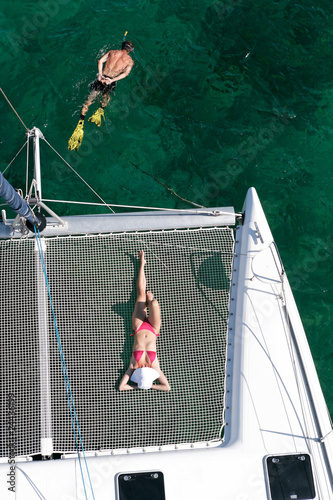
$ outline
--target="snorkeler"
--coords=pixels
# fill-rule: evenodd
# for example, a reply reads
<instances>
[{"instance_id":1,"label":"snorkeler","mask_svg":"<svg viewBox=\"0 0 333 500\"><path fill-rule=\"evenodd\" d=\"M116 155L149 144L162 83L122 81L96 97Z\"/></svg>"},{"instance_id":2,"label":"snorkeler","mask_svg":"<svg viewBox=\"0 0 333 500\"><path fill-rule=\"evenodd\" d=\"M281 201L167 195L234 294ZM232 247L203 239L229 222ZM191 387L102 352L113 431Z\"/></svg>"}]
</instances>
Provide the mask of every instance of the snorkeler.
<instances>
[{"instance_id":1,"label":"snorkeler","mask_svg":"<svg viewBox=\"0 0 333 500\"><path fill-rule=\"evenodd\" d=\"M112 50L103 55L98 62L98 75L96 79L90 86L90 93L81 110L81 114L78 124L71 137L68 144L68 149L73 150L78 150L82 142L84 133L83 127L85 117L91 104L95 101L96 97L100 94L102 95L101 106L88 120L99 126L101 125L101 120L104 115L104 109L110 101L110 95L116 86L116 82L128 76L132 68L134 63L129 54L134 48L133 43L127 40L123 41L121 50ZM103 69L104 62L105 65Z\"/></svg>"}]
</instances>

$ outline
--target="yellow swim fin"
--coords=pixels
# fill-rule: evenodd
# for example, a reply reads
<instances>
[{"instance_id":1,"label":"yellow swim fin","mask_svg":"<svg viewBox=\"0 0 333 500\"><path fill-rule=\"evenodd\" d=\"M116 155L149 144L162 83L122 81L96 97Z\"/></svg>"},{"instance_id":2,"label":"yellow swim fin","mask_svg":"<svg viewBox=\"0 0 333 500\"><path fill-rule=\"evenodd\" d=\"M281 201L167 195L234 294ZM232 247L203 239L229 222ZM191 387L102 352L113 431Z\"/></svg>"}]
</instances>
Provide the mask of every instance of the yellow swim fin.
<instances>
[{"instance_id":1,"label":"yellow swim fin","mask_svg":"<svg viewBox=\"0 0 333 500\"><path fill-rule=\"evenodd\" d=\"M104 110L103 108L99 108L88 120L94 123L99 127L101 124L102 116L105 120L104 112Z\"/></svg>"},{"instance_id":2,"label":"yellow swim fin","mask_svg":"<svg viewBox=\"0 0 333 500\"><path fill-rule=\"evenodd\" d=\"M71 150L78 150L82 142L84 134L83 126L84 124L84 120L80 119L68 143L68 149Z\"/></svg>"}]
</instances>

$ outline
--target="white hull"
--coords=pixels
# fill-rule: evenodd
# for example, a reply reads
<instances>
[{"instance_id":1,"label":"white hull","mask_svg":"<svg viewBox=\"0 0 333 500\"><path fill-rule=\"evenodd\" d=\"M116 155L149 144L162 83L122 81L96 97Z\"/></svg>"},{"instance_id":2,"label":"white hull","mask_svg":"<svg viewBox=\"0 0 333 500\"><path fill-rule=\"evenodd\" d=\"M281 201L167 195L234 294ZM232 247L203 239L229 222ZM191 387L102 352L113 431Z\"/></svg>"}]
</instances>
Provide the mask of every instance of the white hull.
<instances>
[{"instance_id":1,"label":"white hull","mask_svg":"<svg viewBox=\"0 0 333 500\"><path fill-rule=\"evenodd\" d=\"M332 472L333 464L333 437L330 420L306 338L288 282L280 263L270 230L255 190L250 189L244 207L245 223L236 230L236 241L230 308L225 415L226 426L223 442L184 449L171 447L166 452L153 449L115 455L98 453L87 458L96 500L116 499L115 487L117 474L139 471L162 471L164 475L166 500L203 500L266 500L270 497L265 465L267 456L301 453L310 455L316 490L316 499L329 500L333 498ZM77 458L66 458L61 460L35 461L17 460L16 465L29 476L47 500L72 500L85 498ZM0 498L26 500L38 498L25 476L17 469L15 479L15 495L8 490L9 465L6 461L0 465Z\"/></svg>"}]
</instances>

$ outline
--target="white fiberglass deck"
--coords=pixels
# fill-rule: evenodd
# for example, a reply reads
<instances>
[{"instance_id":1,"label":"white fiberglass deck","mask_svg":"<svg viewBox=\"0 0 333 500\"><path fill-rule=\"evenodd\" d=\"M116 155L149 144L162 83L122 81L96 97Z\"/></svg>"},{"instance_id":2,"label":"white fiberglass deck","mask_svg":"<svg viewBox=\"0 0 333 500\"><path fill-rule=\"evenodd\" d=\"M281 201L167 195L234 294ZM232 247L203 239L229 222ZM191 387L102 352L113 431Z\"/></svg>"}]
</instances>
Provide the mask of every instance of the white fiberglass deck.
<instances>
[{"instance_id":1,"label":"white fiberglass deck","mask_svg":"<svg viewBox=\"0 0 333 500\"><path fill-rule=\"evenodd\" d=\"M225 228L47 238L45 252L49 283L84 444L86 451L155 447L173 444L220 440L224 421L224 382L229 296L233 250L233 231ZM54 452L76 452L50 307L43 307L43 288L39 290L44 276L38 274L39 255L35 252L35 240L0 241L0 258L2 275L1 300L2 306L0 364L2 394L1 427L5 427L8 394L13 394L16 406L16 455L38 454L41 450L40 437L52 439ZM162 312L162 326L157 348L161 367L173 388L170 393L155 391L118 391L118 384L128 365L132 351L131 318L136 298L136 279L138 271L138 250L145 249L147 285L159 300ZM40 339L40 326L47 314L46 340ZM8 456L8 447L3 434L1 456ZM41 380L49 374L50 382Z\"/></svg>"},{"instance_id":2,"label":"white fiberglass deck","mask_svg":"<svg viewBox=\"0 0 333 500\"><path fill-rule=\"evenodd\" d=\"M333 500L332 466L333 462L333 434L330 420L304 332L291 291L266 220L255 191L250 189L244 208L245 218L236 231L227 338L227 354L225 391L220 397L225 398L224 439L206 446L174 446L150 449L144 454L142 450L124 451L119 456L108 451L89 454L88 463L94 489L95 500L118 500L115 487L118 473L128 474L139 471L161 471L164 475L166 500L272 500L265 463L272 457L305 455L311 460L315 494L305 497L295 493L294 477L288 477L287 486L289 496L277 495L278 500L296 499ZM20 460L17 464L39 488L47 500L78 500L84 498L78 460L68 456L61 460L24 462ZM210 328L221 314L221 309L214 310L212 298L216 293L218 298L226 291L225 271L219 271L215 281L204 280L208 268L216 273L216 252L201 254L193 244L190 274L184 264L178 266L177 280L196 277L197 290L202 296L198 304L196 320L200 321L207 308L213 312ZM190 373L184 374L179 363L170 363L164 353L168 353L167 336L162 334L159 343L162 369L171 374L171 392L162 396L165 400L179 389L176 383L193 384ZM37 496L24 475L17 469L16 476L17 491L15 500L34 500ZM167 314L172 336L172 313L190 305L192 297L186 295L186 305L179 300ZM198 361L196 369L200 371L207 361L201 348L193 355ZM0 482L5 486L8 462L0 464ZM0 496L6 500L13 498L13 494L3 487ZM134 267L130 274L128 290L134 290ZM181 261L185 254L180 253L176 260L173 250L170 259ZM206 400L206 407L215 402L211 393ZM163 297L158 290L158 296L165 305L170 295ZM175 416L180 419L180 414L170 414L169 426ZM73 281L77 276L77 267L72 270ZM125 298L116 301L126 307ZM119 369L122 374L126 363L122 363ZM89 316L86 312L82 317L86 322ZM191 335L189 340L194 343L197 339ZM34 412L33 401L29 411ZM94 419L89 427L97 425ZM72 360L78 353L72 353Z\"/></svg>"}]
</instances>

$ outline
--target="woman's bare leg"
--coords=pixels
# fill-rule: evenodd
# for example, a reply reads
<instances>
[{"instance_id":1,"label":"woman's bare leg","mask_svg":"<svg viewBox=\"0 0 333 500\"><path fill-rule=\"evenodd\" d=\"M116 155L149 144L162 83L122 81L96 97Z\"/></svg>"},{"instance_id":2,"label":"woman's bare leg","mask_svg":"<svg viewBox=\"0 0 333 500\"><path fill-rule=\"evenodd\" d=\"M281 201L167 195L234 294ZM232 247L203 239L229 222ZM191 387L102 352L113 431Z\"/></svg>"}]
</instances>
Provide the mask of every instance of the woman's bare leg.
<instances>
[{"instance_id":1,"label":"woman's bare leg","mask_svg":"<svg viewBox=\"0 0 333 500\"><path fill-rule=\"evenodd\" d=\"M144 252L143 250L139 251L140 265L137 281L137 298L132 318L132 325L133 331L136 331L142 323L146 318L146 280L144 267L146 263Z\"/></svg>"},{"instance_id":2,"label":"woman's bare leg","mask_svg":"<svg viewBox=\"0 0 333 500\"><path fill-rule=\"evenodd\" d=\"M152 292L148 291L146 295L147 297L147 302L149 310L149 322L152 326L157 334L159 333L161 325L161 318L160 307L158 302L154 297Z\"/></svg>"},{"instance_id":3,"label":"woman's bare leg","mask_svg":"<svg viewBox=\"0 0 333 500\"><path fill-rule=\"evenodd\" d=\"M145 271L144 267L146 263L144 252L145 251L141 250L139 252L140 262L140 266L137 281L137 300L144 301L145 303L146 299L146 282Z\"/></svg>"}]
</instances>

